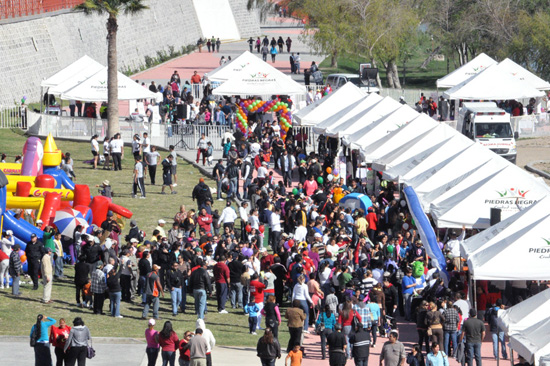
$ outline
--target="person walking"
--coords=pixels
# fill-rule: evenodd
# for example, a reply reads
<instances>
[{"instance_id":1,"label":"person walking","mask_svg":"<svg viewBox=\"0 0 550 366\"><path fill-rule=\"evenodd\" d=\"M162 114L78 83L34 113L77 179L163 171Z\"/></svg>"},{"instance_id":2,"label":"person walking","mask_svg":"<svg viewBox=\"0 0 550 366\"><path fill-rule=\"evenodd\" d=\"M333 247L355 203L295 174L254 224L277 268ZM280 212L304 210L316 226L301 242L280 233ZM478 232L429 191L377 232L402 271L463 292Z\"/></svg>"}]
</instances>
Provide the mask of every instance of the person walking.
<instances>
[{"instance_id":1,"label":"person walking","mask_svg":"<svg viewBox=\"0 0 550 366\"><path fill-rule=\"evenodd\" d=\"M328 303L325 307L324 312L320 313L316 322L317 329L320 327L321 334L320 332L321 345L322 359L324 360L326 357L326 344L327 338L334 330L336 322L335 316L332 312Z\"/></svg>"},{"instance_id":2,"label":"person walking","mask_svg":"<svg viewBox=\"0 0 550 366\"><path fill-rule=\"evenodd\" d=\"M21 260L18 253L20 249L20 244L15 244L12 251L9 256L9 273L12 278L12 296L21 296L20 289L19 284L20 286L20 277L23 273Z\"/></svg>"},{"instance_id":3,"label":"person walking","mask_svg":"<svg viewBox=\"0 0 550 366\"><path fill-rule=\"evenodd\" d=\"M309 294L308 287L305 283L305 275L299 275L297 279L297 283L295 285L293 289L292 297L292 301L297 300L299 301L304 312L306 316L305 321L303 326L303 330L305 333L309 333L308 329L309 325L309 309L313 302Z\"/></svg>"},{"instance_id":4,"label":"person walking","mask_svg":"<svg viewBox=\"0 0 550 366\"><path fill-rule=\"evenodd\" d=\"M396 330L392 330L389 335L389 339L383 346L380 356L380 366L404 366L406 358L406 355L404 345L398 341L398 333Z\"/></svg>"},{"instance_id":5,"label":"person walking","mask_svg":"<svg viewBox=\"0 0 550 366\"><path fill-rule=\"evenodd\" d=\"M249 45L249 50L252 54L254 46L255 45L255 41L251 36L247 42Z\"/></svg>"},{"instance_id":6,"label":"person walking","mask_svg":"<svg viewBox=\"0 0 550 366\"><path fill-rule=\"evenodd\" d=\"M178 313L178 309L182 301L182 288L185 284L183 276L183 272L179 271L178 268L179 266L177 262L173 262L170 269L166 275L166 286L170 292L172 303L172 313L175 317Z\"/></svg>"},{"instance_id":7,"label":"person walking","mask_svg":"<svg viewBox=\"0 0 550 366\"><path fill-rule=\"evenodd\" d=\"M196 162L198 165L200 158L200 157L202 153L203 166L207 165L206 164L207 153L208 145L208 141L209 141L206 137L204 133L202 133L197 143L197 149L198 147L197 154Z\"/></svg>"},{"instance_id":8,"label":"person walking","mask_svg":"<svg viewBox=\"0 0 550 366\"><path fill-rule=\"evenodd\" d=\"M349 340L350 344L352 347L352 355L356 366L368 366L368 362L370 351L370 335L369 331L364 329L361 324L361 326L357 327L354 332L350 335Z\"/></svg>"},{"instance_id":9,"label":"person walking","mask_svg":"<svg viewBox=\"0 0 550 366\"><path fill-rule=\"evenodd\" d=\"M172 182L172 173L173 161L173 157L172 155L168 155L162 162L163 174L163 184L161 190L161 194L166 194L165 191L165 187L169 187L171 194L177 194L177 192L173 190L174 185Z\"/></svg>"},{"instance_id":10,"label":"person walking","mask_svg":"<svg viewBox=\"0 0 550 366\"><path fill-rule=\"evenodd\" d=\"M446 301L446 308L444 314L443 331L444 329L444 350L447 355L449 355L450 347L452 343L453 355L454 355L457 349L457 335L458 325L460 321L459 315L457 309L453 305L451 301Z\"/></svg>"},{"instance_id":11,"label":"person walking","mask_svg":"<svg viewBox=\"0 0 550 366\"><path fill-rule=\"evenodd\" d=\"M119 265L117 272L113 267L107 274L107 287L109 295L110 305L110 310L111 316L118 318L124 318L120 313L120 305L122 294L122 288L120 283L121 273L123 266Z\"/></svg>"},{"instance_id":12,"label":"person walking","mask_svg":"<svg viewBox=\"0 0 550 366\"><path fill-rule=\"evenodd\" d=\"M145 332L145 336L147 344L146 351L147 356L148 360L148 366L155 366L158 356L160 348L159 342L158 340L159 332L154 329L156 323L155 319L150 319L148 322L148 326Z\"/></svg>"},{"instance_id":13,"label":"person walking","mask_svg":"<svg viewBox=\"0 0 550 366\"><path fill-rule=\"evenodd\" d=\"M71 327L67 326L65 321L62 317L59 321L59 327L52 325L50 332L50 343L54 346L54 350L56 357L56 366L63 366L65 357L64 347L70 333Z\"/></svg>"},{"instance_id":14,"label":"person walking","mask_svg":"<svg viewBox=\"0 0 550 366\"><path fill-rule=\"evenodd\" d=\"M302 308L299 300L292 300L292 307L287 309L285 316L288 321L288 327L290 335L289 341L287 347L287 353L294 348L295 345L301 345L302 332L304 327L304 323L306 316Z\"/></svg>"},{"instance_id":15,"label":"person walking","mask_svg":"<svg viewBox=\"0 0 550 366\"><path fill-rule=\"evenodd\" d=\"M91 343L92 340L90 331L83 321L81 317L76 317L73 321L73 326L70 331L69 335L64 347L66 358L65 365L70 366L74 366L78 360L78 366L85 366L88 353L88 347Z\"/></svg>"},{"instance_id":16,"label":"person walking","mask_svg":"<svg viewBox=\"0 0 550 366\"><path fill-rule=\"evenodd\" d=\"M152 267L152 271L147 274L145 281L145 303L142 315L142 320L145 320L148 315L151 304L153 307L153 317L158 320L159 316L158 314L159 306L159 295L162 295L164 298L164 292L160 280L158 273L160 267L155 264Z\"/></svg>"},{"instance_id":17,"label":"person walking","mask_svg":"<svg viewBox=\"0 0 550 366\"><path fill-rule=\"evenodd\" d=\"M280 359L281 355L281 348L279 342L275 336L273 335L272 331L269 327L266 328L263 336L258 340L256 349L257 351L257 355L260 359L263 366L275 366L276 359Z\"/></svg>"},{"instance_id":18,"label":"person walking","mask_svg":"<svg viewBox=\"0 0 550 366\"><path fill-rule=\"evenodd\" d=\"M265 62L267 62L267 56L269 52L269 50L268 46L264 44L261 49L262 59Z\"/></svg>"},{"instance_id":19,"label":"person walking","mask_svg":"<svg viewBox=\"0 0 550 366\"><path fill-rule=\"evenodd\" d=\"M176 349L179 343L178 337L176 333L173 329L172 324L169 320L164 323L163 329L158 333L158 341L160 346L162 350L161 354L162 358L162 366L166 366L170 363L170 366L175 366L176 353Z\"/></svg>"},{"instance_id":20,"label":"person walking","mask_svg":"<svg viewBox=\"0 0 550 366\"><path fill-rule=\"evenodd\" d=\"M150 179L151 185L155 185L156 183L156 174L157 166L161 157L159 152L157 151L156 146L152 146L150 147L151 151L148 153L144 154L145 158L145 164L148 168L148 171Z\"/></svg>"},{"instance_id":21,"label":"person walking","mask_svg":"<svg viewBox=\"0 0 550 366\"><path fill-rule=\"evenodd\" d=\"M41 314L38 314L36 323L32 326L30 334L31 341L31 345L34 349L35 359L35 366L51 366L52 364L51 354L49 340L49 334L48 329L56 323L55 319L49 317L45 317Z\"/></svg>"},{"instance_id":22,"label":"person walking","mask_svg":"<svg viewBox=\"0 0 550 366\"><path fill-rule=\"evenodd\" d=\"M431 339L432 342L437 342L439 345L439 349L443 351L444 345L444 337L443 324L445 321L444 315L438 310L437 305L433 302L429 302L430 309L426 316L426 322L432 334Z\"/></svg>"},{"instance_id":23,"label":"person walking","mask_svg":"<svg viewBox=\"0 0 550 366\"><path fill-rule=\"evenodd\" d=\"M122 170L121 162L124 154L124 144L121 138L121 137L120 133L116 133L118 134L115 134L114 138L111 142L110 149L113 160L114 169L115 171Z\"/></svg>"},{"instance_id":24,"label":"person walking","mask_svg":"<svg viewBox=\"0 0 550 366\"><path fill-rule=\"evenodd\" d=\"M214 267L213 272L215 281L218 312L221 314L225 314L229 313L225 310L225 305L227 301L228 293L228 285L230 282L230 271L226 263L226 258L223 254L219 259L219 260Z\"/></svg>"},{"instance_id":25,"label":"person walking","mask_svg":"<svg viewBox=\"0 0 550 366\"><path fill-rule=\"evenodd\" d=\"M91 279L91 290L94 295L93 304L93 310L94 314L99 314L104 315L103 310L103 306L105 298L105 293L107 288L106 284L105 275L103 271L103 265L101 261L96 263L96 268L92 274Z\"/></svg>"},{"instance_id":26,"label":"person walking","mask_svg":"<svg viewBox=\"0 0 550 366\"><path fill-rule=\"evenodd\" d=\"M447 354L441 350L440 349L440 345L439 343L434 341L431 346L431 352L427 354L426 362L426 366L449 366L449 362Z\"/></svg>"},{"instance_id":27,"label":"person walking","mask_svg":"<svg viewBox=\"0 0 550 366\"><path fill-rule=\"evenodd\" d=\"M264 309L261 310L261 313L265 318L266 327L270 328L274 337L278 339L278 331L281 321L280 311L278 306L274 295L269 295L265 304Z\"/></svg>"},{"instance_id":28,"label":"person walking","mask_svg":"<svg viewBox=\"0 0 550 366\"><path fill-rule=\"evenodd\" d=\"M272 46L270 50L271 57L272 61L272 63L275 63L276 56L278 53L277 48L274 46Z\"/></svg>"},{"instance_id":29,"label":"person walking","mask_svg":"<svg viewBox=\"0 0 550 366\"><path fill-rule=\"evenodd\" d=\"M465 320L462 326L462 331L459 342L462 343L464 338L466 338L466 346L467 362L468 366L473 366L474 358L476 362L476 366L482 366L481 347L482 341L485 337L485 326L484 322L476 317L477 313L475 309L469 309L469 318Z\"/></svg>"},{"instance_id":30,"label":"person walking","mask_svg":"<svg viewBox=\"0 0 550 366\"><path fill-rule=\"evenodd\" d=\"M329 348L329 366L346 366L346 359L347 341L346 337L342 332L342 326L340 323L336 323L334 327L335 331L328 335L327 341Z\"/></svg>"},{"instance_id":31,"label":"person walking","mask_svg":"<svg viewBox=\"0 0 550 366\"><path fill-rule=\"evenodd\" d=\"M38 240L37 235L33 233L31 235L31 241L26 244L25 253L27 257L28 265L28 273L32 280L33 284L33 290L37 290L39 285L38 284L38 272L40 268L40 262L42 258L45 253L45 248L42 242Z\"/></svg>"},{"instance_id":32,"label":"person walking","mask_svg":"<svg viewBox=\"0 0 550 366\"><path fill-rule=\"evenodd\" d=\"M498 359L498 355L499 341L500 343L502 357L505 361L507 359L507 355L505 339L505 334L503 330L498 326L498 312L504 308L504 306L501 299L497 299L495 305L488 310L486 317L487 318L492 336L493 348L493 354L495 359Z\"/></svg>"},{"instance_id":33,"label":"person walking","mask_svg":"<svg viewBox=\"0 0 550 366\"><path fill-rule=\"evenodd\" d=\"M292 39L289 37L288 36L285 42L287 47L287 52L290 53L292 43Z\"/></svg>"},{"instance_id":34,"label":"person walking","mask_svg":"<svg viewBox=\"0 0 550 366\"><path fill-rule=\"evenodd\" d=\"M206 362L207 366L212 366L212 358L211 353L213 349L215 346L216 342L215 338L213 334L210 330L206 328L205 323L203 319L197 319L196 324L196 329L200 329L203 333L202 334L203 338L205 339L207 343L206 358Z\"/></svg>"},{"instance_id":35,"label":"person walking","mask_svg":"<svg viewBox=\"0 0 550 366\"><path fill-rule=\"evenodd\" d=\"M207 297L211 294L212 290L211 285L210 278L207 271L207 263L202 261L203 260L198 259L197 262L198 267L192 273L189 280L190 286L193 291L193 296L195 300L195 313L200 319L204 319L204 314L206 310L207 302Z\"/></svg>"},{"instance_id":36,"label":"person walking","mask_svg":"<svg viewBox=\"0 0 550 366\"><path fill-rule=\"evenodd\" d=\"M144 181L144 168L141 159L141 155L135 156L135 161L133 177L133 183L132 198L137 198L137 189L139 188L141 194L140 198L145 199L146 197Z\"/></svg>"},{"instance_id":37,"label":"person walking","mask_svg":"<svg viewBox=\"0 0 550 366\"><path fill-rule=\"evenodd\" d=\"M51 248L47 247L49 248L45 248L45 253L42 258L41 265L41 270L43 282L44 289L43 290L43 297L41 300L42 303L49 304L53 302L51 299L51 294L53 282L53 277L52 252Z\"/></svg>"}]
</instances>

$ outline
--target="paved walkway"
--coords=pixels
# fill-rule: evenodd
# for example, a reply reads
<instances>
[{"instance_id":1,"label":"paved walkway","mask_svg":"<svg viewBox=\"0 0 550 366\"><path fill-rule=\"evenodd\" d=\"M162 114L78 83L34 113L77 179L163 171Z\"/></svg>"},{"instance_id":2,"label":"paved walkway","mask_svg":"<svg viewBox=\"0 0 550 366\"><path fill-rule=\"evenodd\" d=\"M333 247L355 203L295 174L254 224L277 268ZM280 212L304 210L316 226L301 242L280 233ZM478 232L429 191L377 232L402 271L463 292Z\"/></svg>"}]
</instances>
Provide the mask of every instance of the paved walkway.
<instances>
[{"instance_id":1,"label":"paved walkway","mask_svg":"<svg viewBox=\"0 0 550 366\"><path fill-rule=\"evenodd\" d=\"M219 53L209 53L205 45L202 50L202 54L197 51L167 62L154 68L142 72L132 76L132 79L149 84L152 80L158 85L160 84L165 85L175 70L177 70L183 80L189 80L195 70L201 75L209 72L218 67L221 56L231 56L233 59L249 48L247 40L243 40L235 42L225 43L221 45ZM301 24L298 20L287 18L269 17L261 27L262 32L261 36L267 36L270 40L272 36L276 39L281 36L285 39L290 36L293 42L291 52L300 52L301 60L301 69L310 66L312 61L319 63L325 58L319 55L315 55L306 44L299 40L299 36L303 28ZM270 56L268 58L270 63L278 69L283 72L290 75L290 70L289 55L286 51L286 45L283 53L277 55L276 62L272 64ZM303 83L303 74L291 76L298 82ZM255 52L258 57L262 56Z\"/></svg>"}]
</instances>

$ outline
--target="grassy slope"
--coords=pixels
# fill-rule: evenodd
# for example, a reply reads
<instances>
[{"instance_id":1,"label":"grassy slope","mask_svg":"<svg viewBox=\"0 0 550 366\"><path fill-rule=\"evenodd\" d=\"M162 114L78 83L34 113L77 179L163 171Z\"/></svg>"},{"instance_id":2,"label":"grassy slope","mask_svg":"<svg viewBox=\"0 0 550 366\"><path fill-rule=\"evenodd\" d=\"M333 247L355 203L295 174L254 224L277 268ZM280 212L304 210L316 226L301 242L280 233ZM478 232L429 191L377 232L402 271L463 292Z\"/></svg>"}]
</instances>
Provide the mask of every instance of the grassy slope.
<instances>
[{"instance_id":1,"label":"grassy slope","mask_svg":"<svg viewBox=\"0 0 550 366\"><path fill-rule=\"evenodd\" d=\"M122 304L121 313L125 319L116 319L106 316L94 316L90 310L76 308L73 281L72 283L73 269L69 266L65 266L65 271L68 276L67 280L54 283L52 299L56 302L50 305L44 305L39 302L42 291L30 291L32 285L26 284L22 286L23 297L16 299L6 295L8 291L0 289L0 335L27 335L38 313L58 319L62 317L72 321L74 317L81 315L95 336L124 337L135 337L142 338L146 323L140 320L142 308L138 305ZM146 185L147 200L131 199L131 172L132 166L130 149L125 150L126 157L123 161L123 172L97 170L96 172L82 162L91 158L89 143L81 143L56 140L58 148L65 152L70 151L75 163L75 172L77 176L77 183L90 185L92 194L97 192L94 186L107 179L111 182L115 195L114 202L132 210L140 228L150 234L156 225L156 220L163 217L169 224L182 203L188 208L196 208L191 199L191 191L201 175L199 171L185 162L179 162L177 195L160 195L160 186ZM244 346L255 346L257 338L248 334L248 324L246 316L236 313L221 315L216 312L215 299L210 299L209 304L209 312L206 320L221 345ZM161 302L160 318L174 321L174 327L180 336L186 330L194 329L195 316L191 314L172 317L170 297L168 293ZM0 152L8 155L7 161L12 162L15 155L20 154L26 137L8 130L0 130ZM283 345L288 341L288 334L281 334ZM188 297L188 308L192 314L192 298ZM157 171L157 183L163 179ZM107 310L109 302L107 300L104 309ZM128 227L122 232L127 233ZM215 207L221 204L216 202Z\"/></svg>"}]
</instances>

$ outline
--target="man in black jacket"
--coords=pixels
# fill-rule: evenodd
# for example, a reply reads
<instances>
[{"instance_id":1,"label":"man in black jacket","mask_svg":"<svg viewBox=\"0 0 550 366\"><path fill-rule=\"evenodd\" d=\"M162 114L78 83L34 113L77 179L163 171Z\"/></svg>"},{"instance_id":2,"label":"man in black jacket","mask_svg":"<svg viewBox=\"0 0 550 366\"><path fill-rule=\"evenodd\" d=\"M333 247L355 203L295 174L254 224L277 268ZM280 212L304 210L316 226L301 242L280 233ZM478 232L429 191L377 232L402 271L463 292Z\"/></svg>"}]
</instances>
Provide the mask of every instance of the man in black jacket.
<instances>
[{"instance_id":1,"label":"man in black jacket","mask_svg":"<svg viewBox=\"0 0 550 366\"><path fill-rule=\"evenodd\" d=\"M211 282L207 270L207 263L199 259L199 268L195 269L192 273L190 279L190 286L193 291L193 295L195 300L195 311L200 319L204 319L204 314L206 309L207 303L207 293L209 296L212 292Z\"/></svg>"},{"instance_id":2,"label":"man in black jacket","mask_svg":"<svg viewBox=\"0 0 550 366\"><path fill-rule=\"evenodd\" d=\"M246 266L242 263L243 257L236 252L232 252L232 259L228 265L230 272L230 299L231 305L233 309L238 308L244 308L243 299L243 286L241 282L241 275L246 271Z\"/></svg>"},{"instance_id":3,"label":"man in black jacket","mask_svg":"<svg viewBox=\"0 0 550 366\"><path fill-rule=\"evenodd\" d=\"M41 266L41 259L45 253L45 249L43 243L39 240L34 232L31 236L31 241L27 243L25 253L27 257L28 265L28 272L33 282L33 290L38 290L38 272Z\"/></svg>"},{"instance_id":4,"label":"man in black jacket","mask_svg":"<svg viewBox=\"0 0 550 366\"><path fill-rule=\"evenodd\" d=\"M359 326L355 331L350 334L349 338L349 342L352 347L352 355L354 359L355 365L368 365L368 361L370 350L370 342L371 340L369 331L364 330L362 326Z\"/></svg>"},{"instance_id":5,"label":"man in black jacket","mask_svg":"<svg viewBox=\"0 0 550 366\"><path fill-rule=\"evenodd\" d=\"M149 251L144 251L141 258L138 263L139 276L138 290L138 294L142 295L142 304L144 304L146 300L145 287L145 283L147 275L152 271L151 263L149 259L150 255Z\"/></svg>"},{"instance_id":6,"label":"man in black jacket","mask_svg":"<svg viewBox=\"0 0 550 366\"><path fill-rule=\"evenodd\" d=\"M76 298L77 306L84 307L85 300L82 290L84 286L88 282L89 274L91 271L91 265L86 262L86 255L81 255L78 259L78 263L75 264L75 276L74 281L76 289ZM82 302L80 300L82 294Z\"/></svg>"},{"instance_id":7,"label":"man in black jacket","mask_svg":"<svg viewBox=\"0 0 550 366\"><path fill-rule=\"evenodd\" d=\"M172 301L172 312L175 317L178 312L178 308L182 300L182 286L184 283L183 273L178 270L178 263L174 262L171 267L166 274L166 286L170 292Z\"/></svg>"},{"instance_id":8,"label":"man in black jacket","mask_svg":"<svg viewBox=\"0 0 550 366\"><path fill-rule=\"evenodd\" d=\"M203 205L205 205L206 201L209 200L210 202L214 202L213 201L210 189L204 182L204 178L200 178L198 183L194 188L192 193L192 197L193 201L197 200L197 204L199 211Z\"/></svg>"}]
</instances>

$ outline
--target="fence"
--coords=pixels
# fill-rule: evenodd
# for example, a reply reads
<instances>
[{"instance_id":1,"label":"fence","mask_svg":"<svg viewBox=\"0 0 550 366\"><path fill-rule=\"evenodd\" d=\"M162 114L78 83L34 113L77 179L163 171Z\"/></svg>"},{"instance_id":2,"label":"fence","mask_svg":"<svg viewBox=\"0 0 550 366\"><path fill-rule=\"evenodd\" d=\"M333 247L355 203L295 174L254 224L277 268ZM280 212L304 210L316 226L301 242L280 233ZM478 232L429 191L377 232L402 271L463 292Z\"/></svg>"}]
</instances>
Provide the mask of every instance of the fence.
<instances>
[{"instance_id":1,"label":"fence","mask_svg":"<svg viewBox=\"0 0 550 366\"><path fill-rule=\"evenodd\" d=\"M223 148L224 136L226 133L233 134L233 131L230 126L200 125L179 125L175 126L168 126L166 130L164 147L172 145L176 146L176 150L192 150L196 149L198 141L203 133L212 144L214 150L222 150Z\"/></svg>"},{"instance_id":2,"label":"fence","mask_svg":"<svg viewBox=\"0 0 550 366\"><path fill-rule=\"evenodd\" d=\"M66 9L70 9L83 2L83 0L2 0L0 3L0 19L15 18L56 11Z\"/></svg>"},{"instance_id":3,"label":"fence","mask_svg":"<svg viewBox=\"0 0 550 366\"><path fill-rule=\"evenodd\" d=\"M0 129L11 128L16 128L27 129L27 107L23 106L4 107L0 106Z\"/></svg>"},{"instance_id":4,"label":"fence","mask_svg":"<svg viewBox=\"0 0 550 366\"><path fill-rule=\"evenodd\" d=\"M511 117L511 122L513 131L518 133L520 138L546 136L550 135L550 123L547 112L535 115L527 115L515 117Z\"/></svg>"}]
</instances>

